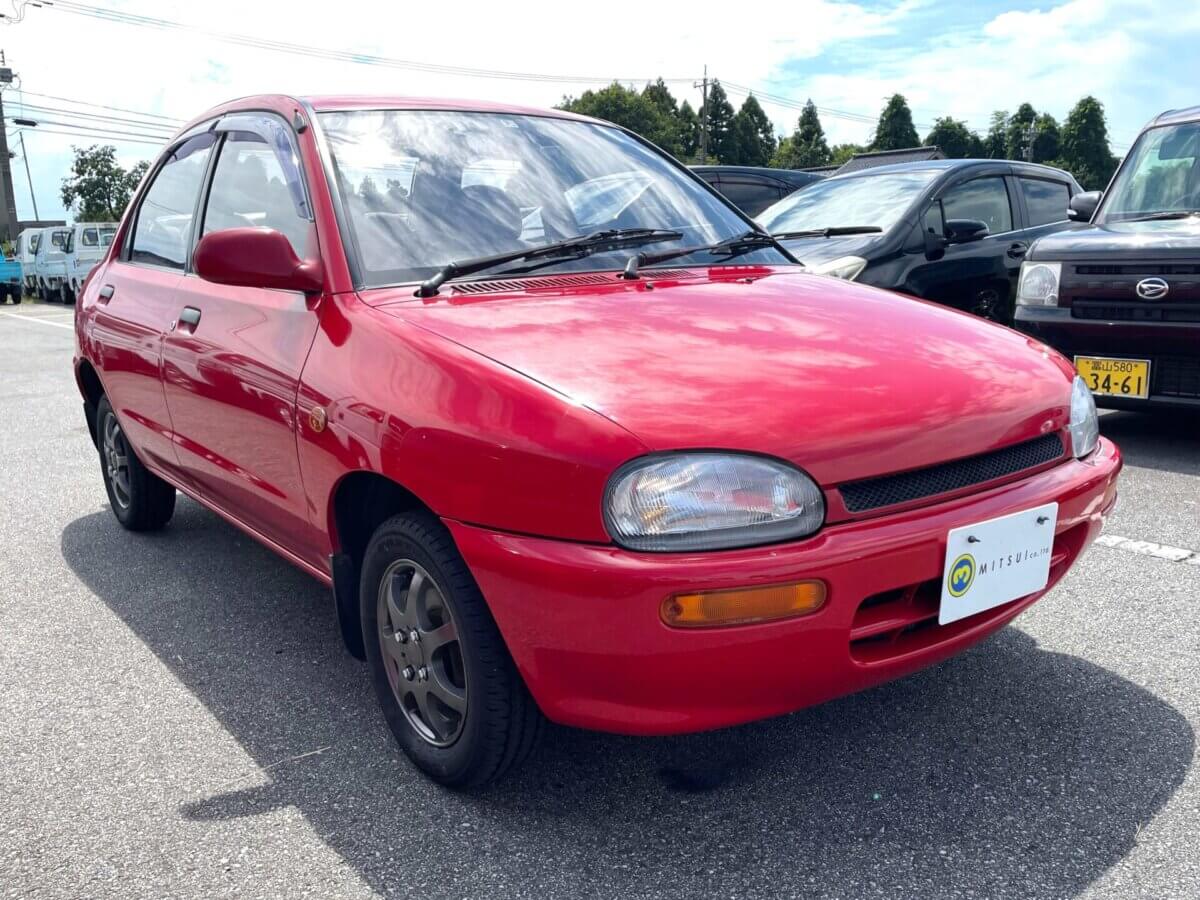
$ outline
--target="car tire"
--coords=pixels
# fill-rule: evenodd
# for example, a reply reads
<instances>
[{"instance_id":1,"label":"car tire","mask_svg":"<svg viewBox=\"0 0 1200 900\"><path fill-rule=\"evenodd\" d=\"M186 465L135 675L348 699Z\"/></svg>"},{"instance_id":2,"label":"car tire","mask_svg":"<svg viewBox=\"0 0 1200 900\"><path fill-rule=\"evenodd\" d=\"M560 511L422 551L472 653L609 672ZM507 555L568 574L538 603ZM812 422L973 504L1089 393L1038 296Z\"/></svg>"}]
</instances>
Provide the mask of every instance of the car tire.
<instances>
[{"instance_id":1,"label":"car tire","mask_svg":"<svg viewBox=\"0 0 1200 900\"><path fill-rule=\"evenodd\" d=\"M172 517L176 501L176 489L148 470L139 460L125 437L119 421L106 396L102 396L98 404L95 416L95 426L103 479L113 512L122 526L130 531L149 531L162 529Z\"/></svg>"},{"instance_id":2,"label":"car tire","mask_svg":"<svg viewBox=\"0 0 1200 900\"><path fill-rule=\"evenodd\" d=\"M530 754L544 722L513 661L477 585L444 525L430 513L401 514L384 522L374 533L364 555L360 585L360 609L365 649L373 685L389 728L410 760L433 780L452 788L477 788L499 779Z\"/></svg>"}]
</instances>

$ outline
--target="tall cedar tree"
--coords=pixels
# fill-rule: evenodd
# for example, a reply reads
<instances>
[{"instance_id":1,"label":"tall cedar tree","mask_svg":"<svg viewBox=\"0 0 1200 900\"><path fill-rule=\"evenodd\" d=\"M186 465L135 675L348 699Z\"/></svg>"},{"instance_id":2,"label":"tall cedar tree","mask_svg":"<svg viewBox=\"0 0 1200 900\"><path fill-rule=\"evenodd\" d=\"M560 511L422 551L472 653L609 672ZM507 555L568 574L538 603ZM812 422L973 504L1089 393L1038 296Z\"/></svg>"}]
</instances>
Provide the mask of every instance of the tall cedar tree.
<instances>
[{"instance_id":1,"label":"tall cedar tree","mask_svg":"<svg viewBox=\"0 0 1200 900\"><path fill-rule=\"evenodd\" d=\"M1109 148L1107 128L1103 105L1092 96L1086 96L1079 101L1071 111L1061 129L1060 159L1064 167L1071 171L1084 188L1090 190L1101 190L1105 188L1118 163Z\"/></svg>"},{"instance_id":2,"label":"tall cedar tree","mask_svg":"<svg viewBox=\"0 0 1200 900\"><path fill-rule=\"evenodd\" d=\"M1026 149L1029 143L1028 130L1036 121L1037 113L1030 103L1022 103L1008 121L1005 130L1005 150L1006 158L1013 160L1026 160Z\"/></svg>"},{"instance_id":3,"label":"tall cedar tree","mask_svg":"<svg viewBox=\"0 0 1200 900\"><path fill-rule=\"evenodd\" d=\"M699 130L700 124L699 117L686 99L680 104L678 112L679 128L679 158L685 160L691 160L696 159L699 151Z\"/></svg>"},{"instance_id":4,"label":"tall cedar tree","mask_svg":"<svg viewBox=\"0 0 1200 900\"><path fill-rule=\"evenodd\" d=\"M776 147L776 141L773 124L755 97L750 93L734 117L733 129L736 140L737 153L735 163L750 166L768 166Z\"/></svg>"},{"instance_id":5,"label":"tall cedar tree","mask_svg":"<svg viewBox=\"0 0 1200 900\"><path fill-rule=\"evenodd\" d=\"M913 123L911 111L904 96L896 93L889 100L879 118L871 148L874 151L901 149L916 147L921 143Z\"/></svg>"},{"instance_id":6,"label":"tall cedar tree","mask_svg":"<svg viewBox=\"0 0 1200 900\"><path fill-rule=\"evenodd\" d=\"M991 116L989 130L984 141L984 152L986 157L992 159L1006 159L1006 132L1009 115L1007 110L998 110L993 112Z\"/></svg>"},{"instance_id":7,"label":"tall cedar tree","mask_svg":"<svg viewBox=\"0 0 1200 900\"><path fill-rule=\"evenodd\" d=\"M815 105L810 98L806 103L798 119L796 128L792 135L782 141L774 159L773 164L783 168L805 168L828 165L832 156Z\"/></svg>"},{"instance_id":8,"label":"tall cedar tree","mask_svg":"<svg viewBox=\"0 0 1200 900\"><path fill-rule=\"evenodd\" d=\"M1042 113L1037 118L1035 122L1036 133L1033 142L1032 161L1036 163L1045 163L1059 158L1061 138L1059 126L1055 118L1047 113Z\"/></svg>"},{"instance_id":9,"label":"tall cedar tree","mask_svg":"<svg viewBox=\"0 0 1200 900\"><path fill-rule=\"evenodd\" d=\"M701 113L702 128L706 128L708 137L708 154L710 162L737 164L739 151L737 138L733 128L734 110L723 88L718 81L714 80L709 90L706 108L702 108Z\"/></svg>"}]
</instances>

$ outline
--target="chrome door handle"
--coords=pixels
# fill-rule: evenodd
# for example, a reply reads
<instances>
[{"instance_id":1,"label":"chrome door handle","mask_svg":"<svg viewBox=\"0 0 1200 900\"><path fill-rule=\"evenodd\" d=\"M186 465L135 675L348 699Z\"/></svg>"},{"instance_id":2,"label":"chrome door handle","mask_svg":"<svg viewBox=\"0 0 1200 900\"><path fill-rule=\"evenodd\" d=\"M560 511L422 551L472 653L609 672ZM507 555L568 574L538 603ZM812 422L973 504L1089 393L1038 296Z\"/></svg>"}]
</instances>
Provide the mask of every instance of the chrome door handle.
<instances>
[{"instance_id":1,"label":"chrome door handle","mask_svg":"<svg viewBox=\"0 0 1200 900\"><path fill-rule=\"evenodd\" d=\"M201 311L194 307L188 306L183 308L179 316L178 323L189 325L193 327L197 325L201 317Z\"/></svg>"}]
</instances>

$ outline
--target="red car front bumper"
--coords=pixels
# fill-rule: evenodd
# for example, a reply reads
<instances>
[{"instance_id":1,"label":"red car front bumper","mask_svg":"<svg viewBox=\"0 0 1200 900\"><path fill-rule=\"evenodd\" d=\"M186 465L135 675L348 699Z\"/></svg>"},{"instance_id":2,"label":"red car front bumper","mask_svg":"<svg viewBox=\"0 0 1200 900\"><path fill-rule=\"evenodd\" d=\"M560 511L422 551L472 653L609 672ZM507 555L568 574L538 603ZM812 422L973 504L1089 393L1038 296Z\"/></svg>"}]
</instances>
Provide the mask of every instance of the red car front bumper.
<instances>
[{"instance_id":1,"label":"red car front bumper","mask_svg":"<svg viewBox=\"0 0 1200 900\"><path fill-rule=\"evenodd\" d=\"M1020 481L964 498L889 516L832 526L803 542L708 554L652 554L496 532L451 521L446 522L476 578L522 674L543 712L554 721L579 727L639 734L665 734L711 729L790 712L911 673L961 651L1004 626L1045 591L943 626L936 623L947 534L951 529L1057 500L1059 509L1049 584L1052 588L1097 535L1114 503L1121 458L1116 446L1103 438L1097 451L1084 461L1070 461ZM817 578L829 585L826 605L813 616L768 624L689 630L668 628L659 618L660 602L673 593L768 584Z\"/></svg>"}]
</instances>

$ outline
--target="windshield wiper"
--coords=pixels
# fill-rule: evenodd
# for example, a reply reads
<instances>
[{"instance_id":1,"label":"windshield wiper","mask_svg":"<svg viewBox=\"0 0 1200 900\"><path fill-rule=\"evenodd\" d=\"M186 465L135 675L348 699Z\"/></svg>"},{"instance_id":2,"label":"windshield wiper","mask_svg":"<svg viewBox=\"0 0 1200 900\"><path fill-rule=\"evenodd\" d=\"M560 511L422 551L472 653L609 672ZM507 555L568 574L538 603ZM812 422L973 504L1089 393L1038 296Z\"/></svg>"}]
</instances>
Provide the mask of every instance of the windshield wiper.
<instances>
[{"instance_id":1,"label":"windshield wiper","mask_svg":"<svg viewBox=\"0 0 1200 900\"><path fill-rule=\"evenodd\" d=\"M765 232L749 231L742 235L709 245L681 248L653 253L640 253L630 258L622 274L622 278L633 280L639 277L638 270L641 266L652 265L700 252L706 252L733 256L770 246L778 249L791 259L791 255L781 247L773 236Z\"/></svg>"},{"instance_id":2,"label":"windshield wiper","mask_svg":"<svg viewBox=\"0 0 1200 900\"><path fill-rule=\"evenodd\" d=\"M836 226L818 229L784 232L776 232L771 235L778 239L789 239L811 237L826 237L873 233L881 233L882 229L877 226Z\"/></svg>"},{"instance_id":3,"label":"windshield wiper","mask_svg":"<svg viewBox=\"0 0 1200 900\"><path fill-rule=\"evenodd\" d=\"M509 262L550 257L583 257L604 249L619 249L627 246L682 239L682 232L662 229L641 227L637 228L610 229L535 247L461 261L452 261L443 266L419 286L417 296L427 298L437 295L439 287L450 279L467 275Z\"/></svg>"},{"instance_id":4,"label":"windshield wiper","mask_svg":"<svg viewBox=\"0 0 1200 900\"><path fill-rule=\"evenodd\" d=\"M1181 210L1179 211L1168 211L1160 212L1119 220L1123 222L1133 222L1163 220L1173 220L1189 218L1200 216L1200 210Z\"/></svg>"}]
</instances>

